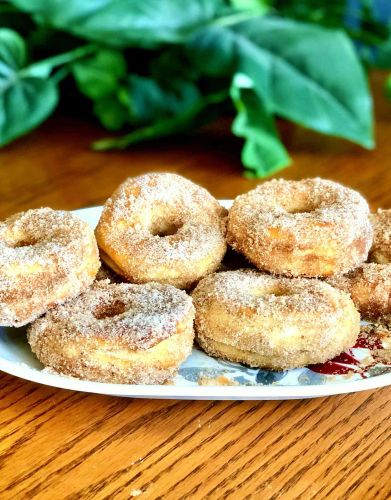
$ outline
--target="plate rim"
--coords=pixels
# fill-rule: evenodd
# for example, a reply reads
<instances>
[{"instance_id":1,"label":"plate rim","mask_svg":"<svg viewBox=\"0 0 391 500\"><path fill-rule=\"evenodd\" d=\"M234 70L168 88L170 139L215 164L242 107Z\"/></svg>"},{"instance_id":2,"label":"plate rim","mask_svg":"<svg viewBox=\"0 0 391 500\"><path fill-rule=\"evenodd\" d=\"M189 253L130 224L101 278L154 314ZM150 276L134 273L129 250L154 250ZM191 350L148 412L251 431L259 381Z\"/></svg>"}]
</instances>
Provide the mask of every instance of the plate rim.
<instances>
[{"instance_id":1,"label":"plate rim","mask_svg":"<svg viewBox=\"0 0 391 500\"><path fill-rule=\"evenodd\" d=\"M33 382L52 387L83 392L114 396L137 397L164 399L215 399L226 400L230 399L245 400L299 399L317 397L323 397L380 388L391 384L391 373L384 374L365 379L318 385L313 384L297 386L260 385L252 386L186 386L164 385L146 385L114 384L82 380L70 377L35 370L24 364L18 365L0 357L0 369L9 374Z\"/></svg>"},{"instance_id":2,"label":"plate rim","mask_svg":"<svg viewBox=\"0 0 391 500\"><path fill-rule=\"evenodd\" d=\"M61 375L54 374L34 369L24 363L15 363L0 356L0 370L6 373L29 381L56 388L97 394L138 398L177 399L234 400L272 400L299 399L330 396L380 388L391 385L391 373L387 373L368 378L357 380L336 382L329 384L288 385L284 386L275 385L227 386L192 386L115 384L89 381ZM101 205L72 210L73 214L85 216L102 209ZM219 200L221 204L227 208L232 204L232 200Z\"/></svg>"}]
</instances>

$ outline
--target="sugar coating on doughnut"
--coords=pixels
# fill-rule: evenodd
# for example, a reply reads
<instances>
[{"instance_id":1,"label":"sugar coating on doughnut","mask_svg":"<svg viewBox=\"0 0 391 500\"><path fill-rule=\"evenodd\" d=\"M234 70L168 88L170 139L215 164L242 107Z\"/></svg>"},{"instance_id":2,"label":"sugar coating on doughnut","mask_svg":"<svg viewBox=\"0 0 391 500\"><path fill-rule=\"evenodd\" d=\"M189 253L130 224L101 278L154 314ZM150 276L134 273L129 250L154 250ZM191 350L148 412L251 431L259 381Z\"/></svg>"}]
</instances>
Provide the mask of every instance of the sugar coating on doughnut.
<instances>
[{"instance_id":1,"label":"sugar coating on doughnut","mask_svg":"<svg viewBox=\"0 0 391 500\"><path fill-rule=\"evenodd\" d=\"M35 321L28 330L28 340L33 351L44 365L59 372L91 380L125 383L161 383L171 377L176 371L180 363L190 354L194 335L193 330L194 309L190 298L186 293L171 286L154 283L139 285L122 283L113 285L108 280L96 282L90 289L74 299L51 310L42 318Z\"/></svg>"},{"instance_id":2,"label":"sugar coating on doughnut","mask_svg":"<svg viewBox=\"0 0 391 500\"><path fill-rule=\"evenodd\" d=\"M97 245L93 231L88 224L69 212L53 210L49 208L39 208L16 214L0 223L0 324L20 326L33 320L55 304L77 295L92 283L100 265Z\"/></svg>"},{"instance_id":3,"label":"sugar coating on doughnut","mask_svg":"<svg viewBox=\"0 0 391 500\"><path fill-rule=\"evenodd\" d=\"M102 251L102 258L111 267L130 281L139 283L153 281L172 284L181 288L186 288L206 274L215 270L219 265L226 250L225 233L225 209L203 188L175 174L159 174L155 173L127 179L106 202L96 232L98 243Z\"/></svg>"},{"instance_id":4,"label":"sugar coating on doughnut","mask_svg":"<svg viewBox=\"0 0 391 500\"><path fill-rule=\"evenodd\" d=\"M381 264L387 264L391 263L391 209L385 210L380 209L375 213L370 215L370 219L374 229L374 235L372 247L370 248L369 261Z\"/></svg>"},{"instance_id":5,"label":"sugar coating on doughnut","mask_svg":"<svg viewBox=\"0 0 391 500\"><path fill-rule=\"evenodd\" d=\"M348 295L320 281L300 278L279 278L247 269L236 271L230 271L209 275L198 284L192 295L196 311L196 337L201 346L210 354L251 365L274 369L287 369L325 361L332 358L353 344L359 332L359 315Z\"/></svg>"},{"instance_id":6,"label":"sugar coating on doughnut","mask_svg":"<svg viewBox=\"0 0 391 500\"><path fill-rule=\"evenodd\" d=\"M386 264L364 263L363 265L347 274L332 277L326 280L331 285L350 294L363 319L374 320L382 320L391 319L391 265Z\"/></svg>"},{"instance_id":7,"label":"sugar coating on doughnut","mask_svg":"<svg viewBox=\"0 0 391 500\"><path fill-rule=\"evenodd\" d=\"M356 267L367 258L372 239L372 229L368 218L369 210L366 200L358 193L332 181L317 178L298 181L272 180L261 185L246 194L237 197L229 213L227 235L229 244L242 253L254 264L261 269L289 276L303 276L314 277L346 272Z\"/></svg>"},{"instance_id":8,"label":"sugar coating on doughnut","mask_svg":"<svg viewBox=\"0 0 391 500\"><path fill-rule=\"evenodd\" d=\"M338 312L340 294L333 293L329 286L325 287L323 281L301 278L288 278L274 276L250 269L242 269L234 271L227 271L210 275L204 278L191 295L198 300L207 301L211 298L221 300L223 305L232 306L239 309L248 308L258 313L284 318L285 314L298 311L305 313L318 312L321 320L328 324L330 316Z\"/></svg>"}]
</instances>

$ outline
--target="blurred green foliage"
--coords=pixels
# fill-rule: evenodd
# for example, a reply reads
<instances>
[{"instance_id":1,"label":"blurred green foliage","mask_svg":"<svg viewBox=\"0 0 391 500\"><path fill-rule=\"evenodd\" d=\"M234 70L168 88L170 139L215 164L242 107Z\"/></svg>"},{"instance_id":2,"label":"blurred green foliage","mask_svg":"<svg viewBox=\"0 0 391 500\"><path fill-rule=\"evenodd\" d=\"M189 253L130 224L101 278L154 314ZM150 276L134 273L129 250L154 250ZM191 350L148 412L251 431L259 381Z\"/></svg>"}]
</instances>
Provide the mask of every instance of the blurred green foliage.
<instances>
[{"instance_id":1,"label":"blurred green foliage","mask_svg":"<svg viewBox=\"0 0 391 500\"><path fill-rule=\"evenodd\" d=\"M342 0L147 0L10 0L0 4L0 145L6 144L40 124L55 108L59 100L67 100L76 89L105 128L112 131L124 130L125 134L94 142L93 147L98 150L127 147L138 142L193 130L220 114L236 113L231 132L244 140L242 161L248 176L266 176L290 164L289 156L279 137L274 117L282 117L319 132L348 139L368 148L373 147L372 103L365 70L372 65L391 69L391 39L389 26L377 20L370 0L357 0L355 8L349 12Z\"/></svg>"}]
</instances>

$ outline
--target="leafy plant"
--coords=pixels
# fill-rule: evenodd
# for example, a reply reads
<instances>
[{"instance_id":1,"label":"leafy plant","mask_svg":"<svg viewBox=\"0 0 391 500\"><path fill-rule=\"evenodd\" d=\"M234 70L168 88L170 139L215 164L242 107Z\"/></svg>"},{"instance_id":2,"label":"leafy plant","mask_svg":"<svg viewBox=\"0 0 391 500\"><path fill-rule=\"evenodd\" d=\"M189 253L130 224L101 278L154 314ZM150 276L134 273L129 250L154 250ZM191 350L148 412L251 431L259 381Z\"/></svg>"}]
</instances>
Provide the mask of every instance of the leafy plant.
<instances>
[{"instance_id":1,"label":"leafy plant","mask_svg":"<svg viewBox=\"0 0 391 500\"><path fill-rule=\"evenodd\" d=\"M38 125L52 112L58 101L57 89L52 80L41 77L45 75L36 76L33 69L26 66L26 48L23 39L13 31L6 29L0 29L0 58L1 62L0 73L0 140L2 144L6 144L22 134Z\"/></svg>"},{"instance_id":2,"label":"leafy plant","mask_svg":"<svg viewBox=\"0 0 391 500\"><path fill-rule=\"evenodd\" d=\"M224 113L236 113L231 132L244 140L242 161L248 175L257 177L269 175L290 164L290 158L279 137L275 117L282 117L319 132L346 138L367 148L373 147L372 104L364 68L370 63L387 66L388 27L376 19L370 0L362 0L353 12L346 11L341 1L309 0L186 0L186 7L181 0L85 0L11 0L0 5L0 22L7 28L0 29L0 145L6 144L40 124L56 108L60 92L67 92L67 85L59 85L59 81L73 79L77 88L103 126L112 131L127 129L125 135L96 141L92 146L98 150L128 147L138 142L190 131Z\"/></svg>"}]
</instances>

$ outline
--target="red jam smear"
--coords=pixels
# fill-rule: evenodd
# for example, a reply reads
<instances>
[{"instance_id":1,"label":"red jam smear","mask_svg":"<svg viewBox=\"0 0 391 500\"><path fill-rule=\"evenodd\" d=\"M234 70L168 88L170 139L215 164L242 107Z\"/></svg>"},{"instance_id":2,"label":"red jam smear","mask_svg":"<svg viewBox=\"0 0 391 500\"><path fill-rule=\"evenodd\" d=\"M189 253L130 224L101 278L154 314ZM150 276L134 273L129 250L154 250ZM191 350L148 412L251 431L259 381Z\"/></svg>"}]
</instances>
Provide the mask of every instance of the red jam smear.
<instances>
[{"instance_id":1,"label":"red jam smear","mask_svg":"<svg viewBox=\"0 0 391 500\"><path fill-rule=\"evenodd\" d=\"M350 367L339 365L330 360L325 363L321 364L309 365L308 368L315 372L323 374L332 375L344 375L355 371Z\"/></svg>"},{"instance_id":2,"label":"red jam smear","mask_svg":"<svg viewBox=\"0 0 391 500\"><path fill-rule=\"evenodd\" d=\"M348 351L342 353L326 363L309 365L308 368L315 372L324 374L333 375L342 375L357 371L350 366L342 366L347 364L350 365L360 365L360 362L355 358L353 357L352 352Z\"/></svg>"},{"instance_id":3,"label":"red jam smear","mask_svg":"<svg viewBox=\"0 0 391 500\"><path fill-rule=\"evenodd\" d=\"M349 364L352 365L359 365L360 361L355 358L350 350L345 352L344 352L332 359L331 361L335 363Z\"/></svg>"},{"instance_id":4,"label":"red jam smear","mask_svg":"<svg viewBox=\"0 0 391 500\"><path fill-rule=\"evenodd\" d=\"M355 373L366 379L364 371L376 365L376 361L371 365L360 368L360 360L355 358L352 351L350 350L342 353L331 360L330 360L325 363L309 365L308 368L315 372L330 375L345 375L349 373ZM373 333L362 331L352 349L357 348L361 348L370 350L378 350L383 348L381 337Z\"/></svg>"}]
</instances>

